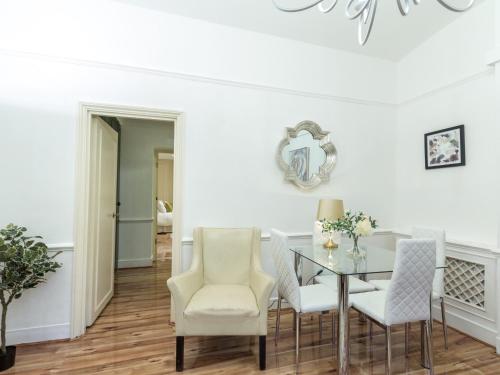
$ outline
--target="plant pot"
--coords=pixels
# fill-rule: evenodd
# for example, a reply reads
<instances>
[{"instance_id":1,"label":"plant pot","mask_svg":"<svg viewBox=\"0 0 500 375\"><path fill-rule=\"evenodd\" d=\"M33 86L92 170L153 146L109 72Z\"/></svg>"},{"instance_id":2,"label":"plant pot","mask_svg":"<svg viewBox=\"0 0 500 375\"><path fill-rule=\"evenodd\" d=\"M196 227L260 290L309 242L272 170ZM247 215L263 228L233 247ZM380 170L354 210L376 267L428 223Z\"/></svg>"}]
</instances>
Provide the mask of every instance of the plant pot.
<instances>
[{"instance_id":1,"label":"plant pot","mask_svg":"<svg viewBox=\"0 0 500 375\"><path fill-rule=\"evenodd\" d=\"M7 346L6 349L7 351L5 355L0 353L0 371L4 371L14 366L15 362L16 352L16 346Z\"/></svg>"}]
</instances>

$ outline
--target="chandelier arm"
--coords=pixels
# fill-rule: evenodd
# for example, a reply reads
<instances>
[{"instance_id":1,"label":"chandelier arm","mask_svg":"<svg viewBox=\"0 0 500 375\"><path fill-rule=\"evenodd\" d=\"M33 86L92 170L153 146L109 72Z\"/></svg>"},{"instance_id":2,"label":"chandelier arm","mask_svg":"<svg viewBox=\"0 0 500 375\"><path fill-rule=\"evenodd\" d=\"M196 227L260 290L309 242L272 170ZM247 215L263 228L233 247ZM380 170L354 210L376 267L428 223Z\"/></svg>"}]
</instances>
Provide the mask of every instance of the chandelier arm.
<instances>
[{"instance_id":1,"label":"chandelier arm","mask_svg":"<svg viewBox=\"0 0 500 375\"><path fill-rule=\"evenodd\" d=\"M458 12L464 12L470 9L474 4L475 0L469 0L469 2L466 6L462 8L458 8L453 6L449 4L444 0L437 0L442 6L451 11Z\"/></svg>"},{"instance_id":2,"label":"chandelier arm","mask_svg":"<svg viewBox=\"0 0 500 375\"><path fill-rule=\"evenodd\" d=\"M377 0L370 0L370 7L364 10L367 12L361 17L359 18L358 31L358 41L361 46L364 46L368 40L371 34L373 26L377 8ZM368 28L365 36L363 38L363 27L368 23ZM369 24L368 20L370 20Z\"/></svg>"},{"instance_id":3,"label":"chandelier arm","mask_svg":"<svg viewBox=\"0 0 500 375\"><path fill-rule=\"evenodd\" d=\"M398 7L401 14L401 15L405 16L408 15L410 8L409 1L407 0L397 0Z\"/></svg>"},{"instance_id":4,"label":"chandelier arm","mask_svg":"<svg viewBox=\"0 0 500 375\"><path fill-rule=\"evenodd\" d=\"M311 4L301 7L297 8L293 8L283 7L278 4L276 0L272 0L276 8L282 11L287 12L299 12L307 10L314 7L319 4L326 0L314 0Z\"/></svg>"},{"instance_id":5,"label":"chandelier arm","mask_svg":"<svg viewBox=\"0 0 500 375\"><path fill-rule=\"evenodd\" d=\"M319 11L323 13L327 13L333 10L337 4L338 0L333 0L331 4L329 6L325 7L323 4L324 1L319 3L318 2L318 7Z\"/></svg>"},{"instance_id":6,"label":"chandelier arm","mask_svg":"<svg viewBox=\"0 0 500 375\"><path fill-rule=\"evenodd\" d=\"M355 19L361 16L364 11L369 7L372 1L373 0L365 0L364 4L358 11L354 13L350 13L350 10L354 1L359 1L357 0L349 0L346 6L345 13L346 17L351 20Z\"/></svg>"}]
</instances>

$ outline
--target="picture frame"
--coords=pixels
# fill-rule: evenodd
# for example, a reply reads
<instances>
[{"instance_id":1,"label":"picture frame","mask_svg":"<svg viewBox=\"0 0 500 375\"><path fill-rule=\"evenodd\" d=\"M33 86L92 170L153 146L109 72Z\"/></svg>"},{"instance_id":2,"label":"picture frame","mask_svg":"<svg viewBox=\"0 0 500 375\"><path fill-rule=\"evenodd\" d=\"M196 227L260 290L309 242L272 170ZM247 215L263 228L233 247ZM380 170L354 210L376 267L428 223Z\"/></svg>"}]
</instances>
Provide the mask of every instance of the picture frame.
<instances>
[{"instance_id":1,"label":"picture frame","mask_svg":"<svg viewBox=\"0 0 500 375\"><path fill-rule=\"evenodd\" d=\"M426 170L452 167L465 166L466 164L465 141L465 125L459 125L452 127L443 129L427 133L424 136L425 154L425 166Z\"/></svg>"}]
</instances>

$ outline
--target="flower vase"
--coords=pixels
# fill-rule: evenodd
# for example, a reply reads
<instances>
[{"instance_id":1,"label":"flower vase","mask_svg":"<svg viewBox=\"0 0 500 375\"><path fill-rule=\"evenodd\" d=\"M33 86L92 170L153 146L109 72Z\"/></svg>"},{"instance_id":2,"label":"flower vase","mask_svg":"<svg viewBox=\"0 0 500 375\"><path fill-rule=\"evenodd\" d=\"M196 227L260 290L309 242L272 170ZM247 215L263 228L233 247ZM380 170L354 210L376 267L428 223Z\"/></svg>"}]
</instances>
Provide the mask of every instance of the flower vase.
<instances>
[{"instance_id":1,"label":"flower vase","mask_svg":"<svg viewBox=\"0 0 500 375\"><path fill-rule=\"evenodd\" d=\"M365 251L360 248L358 244L359 236L353 236L353 248L349 251L350 255L354 258L362 258L366 255Z\"/></svg>"}]
</instances>

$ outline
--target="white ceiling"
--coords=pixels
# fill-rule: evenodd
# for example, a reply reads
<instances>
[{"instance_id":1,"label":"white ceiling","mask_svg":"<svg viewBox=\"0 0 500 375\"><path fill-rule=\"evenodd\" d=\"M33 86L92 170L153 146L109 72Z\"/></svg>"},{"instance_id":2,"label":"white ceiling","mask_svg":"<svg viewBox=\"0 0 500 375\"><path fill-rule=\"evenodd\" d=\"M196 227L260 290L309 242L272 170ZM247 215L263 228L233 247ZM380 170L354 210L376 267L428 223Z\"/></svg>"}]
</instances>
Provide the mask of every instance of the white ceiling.
<instances>
[{"instance_id":1,"label":"white ceiling","mask_svg":"<svg viewBox=\"0 0 500 375\"><path fill-rule=\"evenodd\" d=\"M339 0L337 6L331 13L322 14L315 8L299 13L285 13L276 9L271 0L117 0L124 3L230 26L278 36L366 55L397 61L436 32L460 16L461 14L448 11L435 0L423 0L419 6L413 5L409 15L405 17L400 15L396 0L379 0L373 31L370 39L364 47L357 45L357 21L350 21L344 15L344 10L347 0ZM447 0L452 4L463 4L464 0Z\"/></svg>"}]
</instances>

